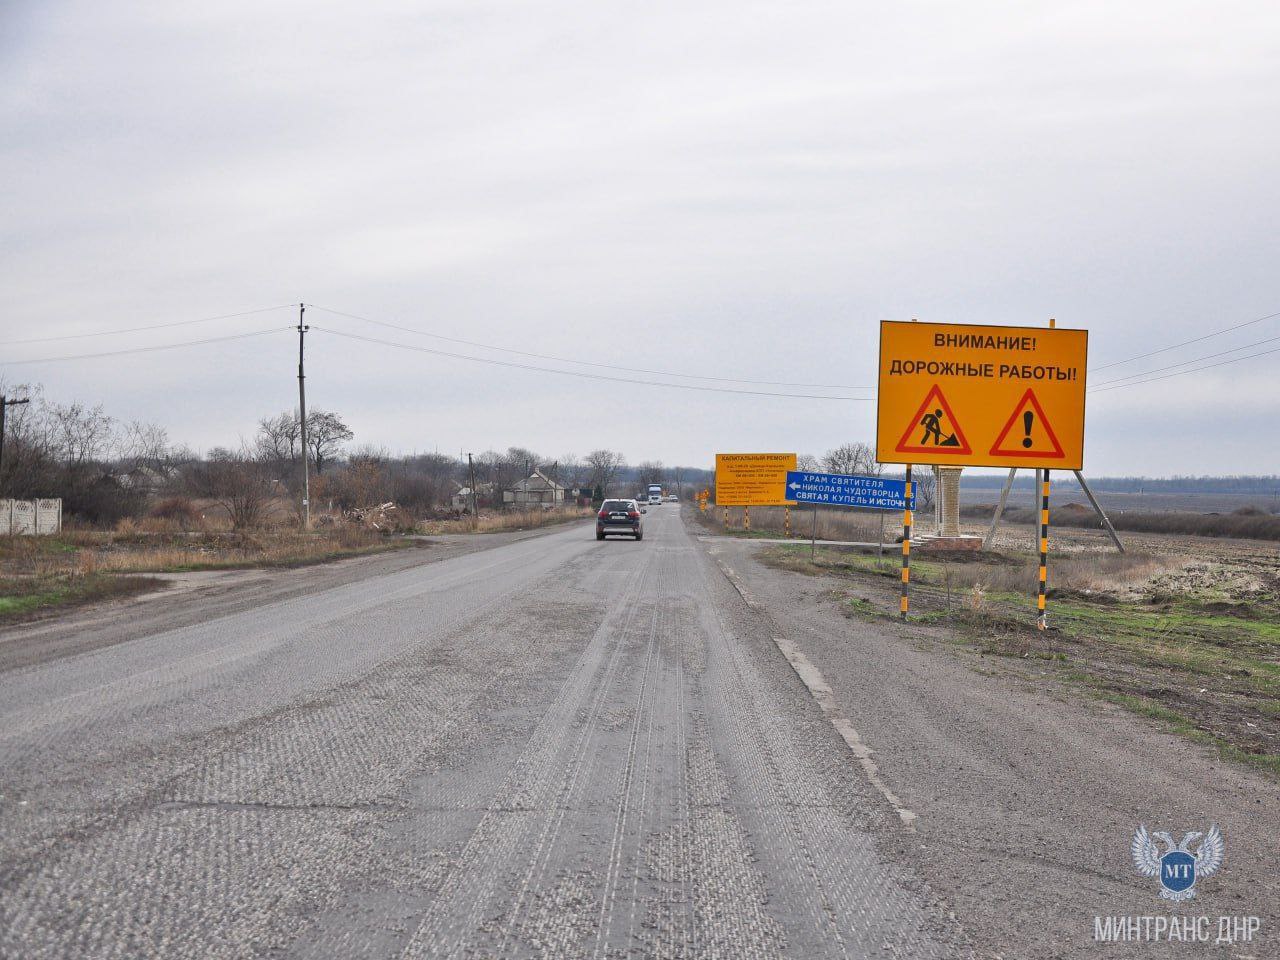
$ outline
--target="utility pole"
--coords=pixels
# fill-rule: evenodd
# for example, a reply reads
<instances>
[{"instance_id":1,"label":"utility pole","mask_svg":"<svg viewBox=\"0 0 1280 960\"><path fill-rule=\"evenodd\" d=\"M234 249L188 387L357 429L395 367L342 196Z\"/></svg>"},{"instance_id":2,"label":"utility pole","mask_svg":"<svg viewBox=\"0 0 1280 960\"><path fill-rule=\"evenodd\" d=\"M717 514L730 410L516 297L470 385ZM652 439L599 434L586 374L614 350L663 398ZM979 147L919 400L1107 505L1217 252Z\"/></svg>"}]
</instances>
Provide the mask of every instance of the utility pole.
<instances>
[{"instance_id":1,"label":"utility pole","mask_svg":"<svg viewBox=\"0 0 1280 960\"><path fill-rule=\"evenodd\" d=\"M472 505L472 512L473 520L478 519L478 513L477 496L474 465L472 455L468 452L467 456L469 469Z\"/></svg>"},{"instance_id":2,"label":"utility pole","mask_svg":"<svg viewBox=\"0 0 1280 960\"><path fill-rule=\"evenodd\" d=\"M17 400L0 395L0 478L4 477L2 476L6 415L7 407L11 405L17 405L26 404L30 402L29 398Z\"/></svg>"},{"instance_id":3,"label":"utility pole","mask_svg":"<svg viewBox=\"0 0 1280 960\"><path fill-rule=\"evenodd\" d=\"M303 511L303 527L305 531L310 528L310 504L309 491L308 438L305 392L304 354L305 334L310 328L304 322L305 304L299 303L299 320L297 328L299 335L299 352L298 373L300 429L301 433L303 497L302 501Z\"/></svg>"}]
</instances>

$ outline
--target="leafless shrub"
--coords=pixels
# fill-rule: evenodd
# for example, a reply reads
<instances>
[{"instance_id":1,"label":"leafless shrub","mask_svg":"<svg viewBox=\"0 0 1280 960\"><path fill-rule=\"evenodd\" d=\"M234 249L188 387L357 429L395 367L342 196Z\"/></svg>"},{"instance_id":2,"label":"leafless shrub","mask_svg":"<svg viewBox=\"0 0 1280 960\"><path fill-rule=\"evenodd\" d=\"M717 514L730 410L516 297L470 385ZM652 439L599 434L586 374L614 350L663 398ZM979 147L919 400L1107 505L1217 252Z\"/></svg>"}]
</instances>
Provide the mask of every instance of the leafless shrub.
<instances>
[{"instance_id":1,"label":"leafless shrub","mask_svg":"<svg viewBox=\"0 0 1280 960\"><path fill-rule=\"evenodd\" d=\"M245 447L240 452L235 454L225 451L211 452L210 459L196 464L189 470L187 480L192 493L210 499L224 510L235 530L254 529L263 523L272 495L272 487L264 464Z\"/></svg>"},{"instance_id":2,"label":"leafless shrub","mask_svg":"<svg viewBox=\"0 0 1280 960\"><path fill-rule=\"evenodd\" d=\"M201 528L201 514L192 501L187 497L176 496L163 499L156 503L148 513L151 518L167 521L175 525L179 530L193 530Z\"/></svg>"}]
</instances>

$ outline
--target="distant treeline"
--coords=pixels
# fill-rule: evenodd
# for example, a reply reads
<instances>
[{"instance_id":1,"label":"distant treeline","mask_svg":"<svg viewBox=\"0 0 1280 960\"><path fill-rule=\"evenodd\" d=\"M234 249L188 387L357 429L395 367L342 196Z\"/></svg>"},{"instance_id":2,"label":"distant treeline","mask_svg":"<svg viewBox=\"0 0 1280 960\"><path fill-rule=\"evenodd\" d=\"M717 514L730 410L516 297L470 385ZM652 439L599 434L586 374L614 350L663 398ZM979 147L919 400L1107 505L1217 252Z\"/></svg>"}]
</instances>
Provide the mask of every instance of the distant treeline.
<instances>
[{"instance_id":1,"label":"distant treeline","mask_svg":"<svg viewBox=\"0 0 1280 960\"><path fill-rule=\"evenodd\" d=\"M1233 476L1177 476L1170 478L1126 477L1085 477L1094 492L1122 493L1158 493L1272 495L1280 490L1280 476L1259 476L1237 475ZM963 475L962 487L967 490L1001 489L1006 477L999 475ZM1034 471L1020 469L1014 484L1014 488L1030 490L1034 484ZM1054 473L1056 489L1078 487L1074 478L1068 473L1058 471Z\"/></svg>"}]
</instances>

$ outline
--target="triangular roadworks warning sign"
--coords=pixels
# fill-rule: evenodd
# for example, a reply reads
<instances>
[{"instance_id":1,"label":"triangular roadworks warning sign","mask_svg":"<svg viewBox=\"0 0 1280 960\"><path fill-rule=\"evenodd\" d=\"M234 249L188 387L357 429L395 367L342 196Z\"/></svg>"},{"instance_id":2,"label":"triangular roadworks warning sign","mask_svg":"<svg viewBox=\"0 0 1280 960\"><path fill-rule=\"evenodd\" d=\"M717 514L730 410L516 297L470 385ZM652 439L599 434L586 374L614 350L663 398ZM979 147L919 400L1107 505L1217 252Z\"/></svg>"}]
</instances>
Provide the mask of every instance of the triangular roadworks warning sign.
<instances>
[{"instance_id":1,"label":"triangular roadworks warning sign","mask_svg":"<svg viewBox=\"0 0 1280 960\"><path fill-rule=\"evenodd\" d=\"M927 395L904 432L895 449L898 453L921 454L971 455L972 450L951 408L936 383Z\"/></svg>"},{"instance_id":2,"label":"triangular roadworks warning sign","mask_svg":"<svg viewBox=\"0 0 1280 960\"><path fill-rule=\"evenodd\" d=\"M1032 389L1027 389L1007 421L989 452L990 456L1015 458L1032 457L1038 459L1066 457L1063 449L1052 427Z\"/></svg>"}]
</instances>

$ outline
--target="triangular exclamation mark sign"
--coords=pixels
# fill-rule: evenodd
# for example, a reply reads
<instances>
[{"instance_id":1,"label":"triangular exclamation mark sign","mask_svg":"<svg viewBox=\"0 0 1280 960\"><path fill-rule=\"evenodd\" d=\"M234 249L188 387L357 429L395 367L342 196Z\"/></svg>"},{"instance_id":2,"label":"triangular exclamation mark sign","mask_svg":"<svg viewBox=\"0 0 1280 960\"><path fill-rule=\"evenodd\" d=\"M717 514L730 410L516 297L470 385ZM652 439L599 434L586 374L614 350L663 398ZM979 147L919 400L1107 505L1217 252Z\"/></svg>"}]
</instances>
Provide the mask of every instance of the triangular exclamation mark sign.
<instances>
[{"instance_id":1,"label":"triangular exclamation mark sign","mask_svg":"<svg viewBox=\"0 0 1280 960\"><path fill-rule=\"evenodd\" d=\"M1032 389L1027 389L1019 401L989 452L991 456L1004 457L1063 458L1065 454L1050 423Z\"/></svg>"}]
</instances>

